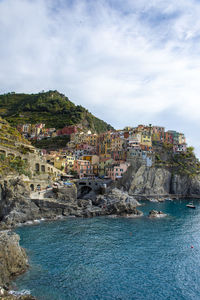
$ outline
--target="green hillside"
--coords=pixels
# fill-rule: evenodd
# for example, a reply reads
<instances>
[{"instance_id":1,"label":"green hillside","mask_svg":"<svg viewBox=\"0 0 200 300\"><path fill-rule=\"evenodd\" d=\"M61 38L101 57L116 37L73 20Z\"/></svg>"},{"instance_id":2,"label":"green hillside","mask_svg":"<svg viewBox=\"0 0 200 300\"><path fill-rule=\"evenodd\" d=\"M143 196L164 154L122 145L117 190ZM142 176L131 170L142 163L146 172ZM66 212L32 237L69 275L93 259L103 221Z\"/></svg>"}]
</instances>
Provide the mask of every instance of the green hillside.
<instances>
[{"instance_id":1,"label":"green hillside","mask_svg":"<svg viewBox=\"0 0 200 300\"><path fill-rule=\"evenodd\" d=\"M5 120L0 117L0 149L1 147L0 154L0 177L5 176L9 174L14 174L19 175L24 174L30 176L29 168L29 164L18 156L19 157L15 157L11 155L6 157L5 152L5 148L12 149L17 151L22 154L26 154L26 153L31 151L30 148L31 147L29 142L18 132L18 130L10 126L10 124Z\"/></svg>"},{"instance_id":2,"label":"green hillside","mask_svg":"<svg viewBox=\"0 0 200 300\"><path fill-rule=\"evenodd\" d=\"M36 94L21 94L11 93L0 95L0 115L8 121L15 126L19 124L32 123L30 124L41 123L45 123L47 128L54 127L57 129L62 128L67 125L81 124L85 127L97 132L97 133L106 131L113 128L108 124L94 116L81 106L73 103L65 96L56 91L49 91L47 92L43 92Z\"/></svg>"},{"instance_id":3,"label":"green hillside","mask_svg":"<svg viewBox=\"0 0 200 300\"><path fill-rule=\"evenodd\" d=\"M21 145L19 144L27 145L25 144L30 145L30 144L19 132L16 128L11 127L9 123L5 120L0 117L0 146L17 149L17 148L16 144Z\"/></svg>"}]
</instances>

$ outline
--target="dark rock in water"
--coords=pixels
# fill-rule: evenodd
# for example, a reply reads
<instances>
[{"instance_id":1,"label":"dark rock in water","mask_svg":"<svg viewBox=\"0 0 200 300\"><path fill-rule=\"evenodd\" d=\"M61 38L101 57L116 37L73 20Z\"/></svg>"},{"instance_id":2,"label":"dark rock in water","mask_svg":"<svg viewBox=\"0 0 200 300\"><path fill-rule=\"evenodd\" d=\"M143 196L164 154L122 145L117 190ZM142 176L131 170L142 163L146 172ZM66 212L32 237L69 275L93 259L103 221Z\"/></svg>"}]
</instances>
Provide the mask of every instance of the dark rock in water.
<instances>
[{"instance_id":1,"label":"dark rock in water","mask_svg":"<svg viewBox=\"0 0 200 300\"><path fill-rule=\"evenodd\" d=\"M103 196L98 197L102 207L107 215L114 214L114 215L125 216L131 215L140 216L144 214L135 208L140 205L138 201L124 192L116 188L110 191L102 197Z\"/></svg>"},{"instance_id":2,"label":"dark rock in water","mask_svg":"<svg viewBox=\"0 0 200 300\"><path fill-rule=\"evenodd\" d=\"M163 213L162 211L152 210L149 212L149 218L160 218L168 216L166 215L168 214Z\"/></svg>"}]
</instances>

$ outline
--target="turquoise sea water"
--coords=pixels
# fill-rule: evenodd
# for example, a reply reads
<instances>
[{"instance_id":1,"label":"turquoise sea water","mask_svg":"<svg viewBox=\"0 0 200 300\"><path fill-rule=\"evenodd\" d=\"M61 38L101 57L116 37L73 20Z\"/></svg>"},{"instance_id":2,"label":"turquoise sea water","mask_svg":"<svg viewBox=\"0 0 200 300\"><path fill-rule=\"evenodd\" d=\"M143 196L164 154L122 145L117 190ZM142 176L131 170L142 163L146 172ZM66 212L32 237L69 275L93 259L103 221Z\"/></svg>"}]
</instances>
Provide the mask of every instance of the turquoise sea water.
<instances>
[{"instance_id":1,"label":"turquoise sea water","mask_svg":"<svg viewBox=\"0 0 200 300\"><path fill-rule=\"evenodd\" d=\"M172 202L168 201L161 203L148 203L140 209L144 211L144 217L133 219L100 217L88 219L73 218L52 222L45 222L35 226L24 226L15 231L20 234L22 246L26 248L30 261L30 270L18 278L14 283L19 290L27 289L40 300L61 300L70 299L74 300L115 299L119 300L134 299L156 300L165 299L196 299L200 299L200 203L196 202L196 210L186 208L186 200ZM153 208L168 213L168 217L161 219L149 219L146 214Z\"/></svg>"}]
</instances>

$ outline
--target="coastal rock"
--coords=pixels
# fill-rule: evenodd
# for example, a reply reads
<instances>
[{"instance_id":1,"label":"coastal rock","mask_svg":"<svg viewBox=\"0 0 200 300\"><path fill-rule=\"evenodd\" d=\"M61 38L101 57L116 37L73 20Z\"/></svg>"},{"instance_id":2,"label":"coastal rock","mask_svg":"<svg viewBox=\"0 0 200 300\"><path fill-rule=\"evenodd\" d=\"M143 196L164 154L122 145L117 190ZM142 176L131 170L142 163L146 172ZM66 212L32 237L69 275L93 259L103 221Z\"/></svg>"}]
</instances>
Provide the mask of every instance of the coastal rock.
<instances>
[{"instance_id":1,"label":"coastal rock","mask_svg":"<svg viewBox=\"0 0 200 300\"><path fill-rule=\"evenodd\" d=\"M148 168L145 166L143 166L139 168L139 169L136 173L130 185L129 193L132 194L143 194L147 195L158 194L160 195L169 193L170 187L171 174L168 170L159 168L158 169L152 168Z\"/></svg>"},{"instance_id":2,"label":"coastal rock","mask_svg":"<svg viewBox=\"0 0 200 300\"><path fill-rule=\"evenodd\" d=\"M106 214L111 215L109 214L124 216L132 215L139 216L143 215L144 214L135 208L140 205L138 201L132 197L128 195L128 193L122 191L116 188L114 188L102 197L101 195L99 198L100 204L103 209L104 209L105 213Z\"/></svg>"},{"instance_id":3,"label":"coastal rock","mask_svg":"<svg viewBox=\"0 0 200 300\"><path fill-rule=\"evenodd\" d=\"M12 277L16 276L25 272L28 267L28 260L25 252L23 248L20 247L19 243L19 239L20 239L18 235L10 231L6 230L7 231L0 231L0 285L1 287L8 286L10 281Z\"/></svg>"},{"instance_id":4,"label":"coastal rock","mask_svg":"<svg viewBox=\"0 0 200 300\"><path fill-rule=\"evenodd\" d=\"M131 166L120 181L117 184L119 188L123 188L128 191L130 195L138 196L142 195L146 197L153 197L154 195L165 196L172 194L183 196L193 196L200 195L200 175L196 175L195 177L182 176L177 174L172 174L169 170L165 168L151 167L147 167L143 165L138 168Z\"/></svg>"},{"instance_id":5,"label":"coastal rock","mask_svg":"<svg viewBox=\"0 0 200 300\"><path fill-rule=\"evenodd\" d=\"M77 199L77 189L75 185L71 185L73 186L59 187L58 189L54 189L52 192L52 197L58 201L58 202L69 203L75 203ZM46 197L46 194L43 196Z\"/></svg>"},{"instance_id":6,"label":"coastal rock","mask_svg":"<svg viewBox=\"0 0 200 300\"><path fill-rule=\"evenodd\" d=\"M160 218L168 216L166 215L168 214L163 213L162 211L152 210L149 212L149 218Z\"/></svg>"},{"instance_id":7,"label":"coastal rock","mask_svg":"<svg viewBox=\"0 0 200 300\"><path fill-rule=\"evenodd\" d=\"M11 294L5 290L4 290L3 294L0 297L1 300L35 300L37 299L32 296L30 295L16 295L18 296Z\"/></svg>"},{"instance_id":8,"label":"coastal rock","mask_svg":"<svg viewBox=\"0 0 200 300\"><path fill-rule=\"evenodd\" d=\"M0 188L0 225L1 229L11 228L16 226L17 224L37 220L43 218L54 219L60 215L66 215L66 207L70 211L77 209L77 191L75 186L65 187L53 192L54 191L47 191L44 196L49 198L39 199L31 199L29 187L19 178L14 179L5 180L1 183Z\"/></svg>"},{"instance_id":9,"label":"coastal rock","mask_svg":"<svg viewBox=\"0 0 200 300\"><path fill-rule=\"evenodd\" d=\"M31 220L39 217L40 213L39 214L39 209L30 199L30 192L28 186L19 178L14 178L16 179L5 180L1 183L0 187L1 191L0 212L1 228L5 227L3 226L12 227L18 223L22 223L27 220Z\"/></svg>"}]
</instances>

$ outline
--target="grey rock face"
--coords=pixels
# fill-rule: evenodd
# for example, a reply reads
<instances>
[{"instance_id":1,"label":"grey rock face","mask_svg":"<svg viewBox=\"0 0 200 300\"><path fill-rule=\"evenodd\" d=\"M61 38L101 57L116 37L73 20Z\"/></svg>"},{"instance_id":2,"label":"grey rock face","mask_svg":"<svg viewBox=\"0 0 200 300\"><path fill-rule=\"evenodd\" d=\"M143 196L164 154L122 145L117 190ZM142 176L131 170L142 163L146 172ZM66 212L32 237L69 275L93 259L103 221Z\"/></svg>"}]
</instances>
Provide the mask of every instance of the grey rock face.
<instances>
[{"instance_id":1,"label":"grey rock face","mask_svg":"<svg viewBox=\"0 0 200 300\"><path fill-rule=\"evenodd\" d=\"M148 195L155 194L165 194L169 193L170 189L171 175L169 171L164 169L146 168L148 167L142 166L136 173L130 185L129 193L132 194L144 194Z\"/></svg>"},{"instance_id":2,"label":"grey rock face","mask_svg":"<svg viewBox=\"0 0 200 300\"><path fill-rule=\"evenodd\" d=\"M156 167L149 168L145 166L142 166L138 169L131 167L129 169L122 179L118 184L119 187L123 187L128 191L130 195L144 195L148 196L151 195L158 195L177 194L183 196L187 196L200 195L200 175L191 178L187 176L174 175L168 170L164 168L154 168Z\"/></svg>"},{"instance_id":3,"label":"grey rock face","mask_svg":"<svg viewBox=\"0 0 200 300\"><path fill-rule=\"evenodd\" d=\"M56 189L54 190L53 197L55 199L59 202L68 203L75 203L77 199L77 190L75 184L74 186L66 187L62 187L56 190Z\"/></svg>"},{"instance_id":4,"label":"grey rock face","mask_svg":"<svg viewBox=\"0 0 200 300\"><path fill-rule=\"evenodd\" d=\"M10 231L0 231L0 286L4 286L8 285L13 276L15 276L25 272L28 266L28 260L26 255L24 249L21 248L19 244L19 236L16 234Z\"/></svg>"},{"instance_id":5,"label":"grey rock face","mask_svg":"<svg viewBox=\"0 0 200 300\"><path fill-rule=\"evenodd\" d=\"M160 211L152 210L149 212L149 218L162 218L167 216L168 215Z\"/></svg>"},{"instance_id":6,"label":"grey rock face","mask_svg":"<svg viewBox=\"0 0 200 300\"><path fill-rule=\"evenodd\" d=\"M31 202L30 197L29 191L27 187L24 182L17 178L5 181L1 184L1 188L2 194L1 192L0 211L0 216L1 224L4 223L11 227L18 223L23 223L28 219L32 220L33 218L37 218L39 215L39 208L35 204Z\"/></svg>"},{"instance_id":7,"label":"grey rock face","mask_svg":"<svg viewBox=\"0 0 200 300\"><path fill-rule=\"evenodd\" d=\"M135 208L140 205L139 202L132 197L127 194L129 193L126 193L116 188L111 190L106 194L102 197L103 196L99 196L100 206L104 209L105 213L105 214L109 215L114 214L122 216L129 215L131 214L137 216L141 216L143 212L141 212Z\"/></svg>"}]
</instances>

